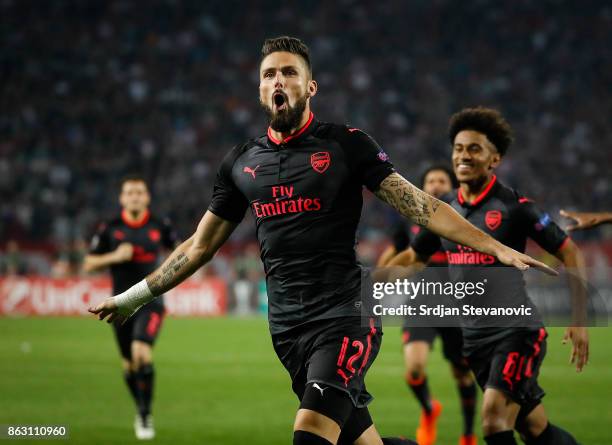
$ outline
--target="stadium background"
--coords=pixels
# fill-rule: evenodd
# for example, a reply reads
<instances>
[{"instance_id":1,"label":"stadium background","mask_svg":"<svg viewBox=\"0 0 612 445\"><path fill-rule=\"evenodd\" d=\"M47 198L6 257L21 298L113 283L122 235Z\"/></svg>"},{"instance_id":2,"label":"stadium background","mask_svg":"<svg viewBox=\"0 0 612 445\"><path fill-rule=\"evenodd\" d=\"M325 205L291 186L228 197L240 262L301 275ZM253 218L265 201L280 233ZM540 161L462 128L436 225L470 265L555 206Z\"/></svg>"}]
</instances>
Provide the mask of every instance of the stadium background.
<instances>
[{"instance_id":1,"label":"stadium background","mask_svg":"<svg viewBox=\"0 0 612 445\"><path fill-rule=\"evenodd\" d=\"M215 172L222 156L236 143L265 131L266 122L257 100L259 49L264 38L284 34L297 35L310 45L319 92L312 105L320 120L347 122L372 134L390 155L398 170L416 183L424 166L450 157L445 133L448 116L462 107L480 104L500 108L515 129L516 140L498 174L503 181L524 191L557 219L558 209L602 210L611 208L612 117L612 6L606 1L526 1L294 2L62 1L49 2L2 0L0 4L1 73L0 154L0 356L0 423L70 423L74 442L121 443L130 436L131 407L119 377L118 358L108 330L84 318L26 317L32 315L80 314L91 298L105 296L108 284L103 276L89 279L79 269L95 224L117 213L118 180L135 171L147 177L153 194L153 212L171 217L183 238L191 233L209 201ZM234 443L253 437L253 444L286 442L295 404L282 368L273 355L265 325L265 287L250 215L222 251L177 297L173 313L180 315L225 315L218 319L168 319L155 355L160 373L156 411L160 441ZM552 331L550 356L544 367L543 381L550 389L549 410L587 444L611 444L612 437L600 420L612 420L609 381L611 330L602 327L593 331L593 359L585 375L576 377L565 361L558 331ZM416 404L402 384L402 366L397 329L391 328L371 378L378 400L373 409L382 431L412 434L417 420ZM367 193L358 249L364 264L373 263L398 216ZM606 227L576 235L597 282L609 283L612 260L612 231ZM436 354L432 367L433 390L447 400L442 443L454 443L459 423L457 404L446 366Z\"/></svg>"}]
</instances>

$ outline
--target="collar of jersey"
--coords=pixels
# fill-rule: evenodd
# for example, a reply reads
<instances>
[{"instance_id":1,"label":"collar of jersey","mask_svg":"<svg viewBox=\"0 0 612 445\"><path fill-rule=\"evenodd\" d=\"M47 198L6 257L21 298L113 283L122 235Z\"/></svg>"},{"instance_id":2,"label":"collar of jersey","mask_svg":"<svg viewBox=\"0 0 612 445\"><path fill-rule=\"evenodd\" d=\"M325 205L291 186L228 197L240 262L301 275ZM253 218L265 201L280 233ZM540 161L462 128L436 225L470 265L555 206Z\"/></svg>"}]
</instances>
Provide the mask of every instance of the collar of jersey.
<instances>
[{"instance_id":1,"label":"collar of jersey","mask_svg":"<svg viewBox=\"0 0 612 445\"><path fill-rule=\"evenodd\" d=\"M126 210L122 210L121 214L121 218L124 223L128 226L132 228L138 228L142 227L149 221L150 215L150 211L147 209L139 220L135 221L128 219L127 211Z\"/></svg>"},{"instance_id":2,"label":"collar of jersey","mask_svg":"<svg viewBox=\"0 0 612 445\"><path fill-rule=\"evenodd\" d=\"M467 202L463 196L460 188L458 188L457 194L457 198L460 205L472 207L477 205L485 199L490 193L493 188L493 186L497 183L497 179L496 175L492 175L492 178L483 191L471 202Z\"/></svg>"},{"instance_id":3,"label":"collar of jersey","mask_svg":"<svg viewBox=\"0 0 612 445\"><path fill-rule=\"evenodd\" d=\"M269 126L267 133L268 139L276 145L280 145L296 139L305 133L307 129L311 128L311 125L314 120L314 113L310 112L309 118L305 125L288 136L282 141L276 138L272 134L272 130Z\"/></svg>"}]
</instances>

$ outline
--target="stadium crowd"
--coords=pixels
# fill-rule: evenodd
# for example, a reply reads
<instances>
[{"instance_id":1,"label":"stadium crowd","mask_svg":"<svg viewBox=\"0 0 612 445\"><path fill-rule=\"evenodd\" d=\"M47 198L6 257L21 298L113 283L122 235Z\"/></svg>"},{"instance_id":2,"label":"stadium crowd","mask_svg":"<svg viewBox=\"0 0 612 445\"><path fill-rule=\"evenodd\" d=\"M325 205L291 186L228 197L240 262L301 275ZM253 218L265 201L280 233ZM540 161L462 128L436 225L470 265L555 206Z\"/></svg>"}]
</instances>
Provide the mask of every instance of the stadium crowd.
<instances>
[{"instance_id":1,"label":"stadium crowd","mask_svg":"<svg viewBox=\"0 0 612 445\"><path fill-rule=\"evenodd\" d=\"M13 270L21 270L17 243L28 249L45 246L59 258L77 264L96 223L117 213L118 180L127 173L140 172L150 181L155 213L170 216L183 236L190 234L209 202L217 165L232 145L265 132L266 121L257 100L259 50L264 37L292 33L310 44L319 92L313 103L318 119L350 123L372 134L385 149L400 172L417 183L420 171L433 162L450 158L446 130L448 117L460 108L479 104L500 108L515 129L516 139L500 172L507 184L524 189L554 216L561 207L589 210L610 209L612 186L612 133L610 129L612 68L612 5L604 1L570 2L520 0L513 2L464 1L459 9L452 0L401 2L310 1L282 4L270 1L227 1L187 2L154 0L145 4L121 0L104 2L37 2L0 0L2 50L0 136L0 241ZM397 214L368 195L361 236L370 240L383 239ZM252 222L245 223L234 235L235 242L248 242L253 236ZM250 268L252 253L237 263Z\"/></svg>"}]
</instances>

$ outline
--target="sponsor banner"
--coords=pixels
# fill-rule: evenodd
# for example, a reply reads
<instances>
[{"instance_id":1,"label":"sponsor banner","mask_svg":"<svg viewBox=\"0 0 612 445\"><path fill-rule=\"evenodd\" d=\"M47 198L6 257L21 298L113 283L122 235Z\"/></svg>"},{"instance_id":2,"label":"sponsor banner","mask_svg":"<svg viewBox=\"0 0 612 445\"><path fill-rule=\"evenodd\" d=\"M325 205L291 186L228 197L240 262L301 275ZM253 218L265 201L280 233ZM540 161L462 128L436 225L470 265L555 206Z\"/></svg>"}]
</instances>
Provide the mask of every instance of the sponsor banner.
<instances>
[{"instance_id":1,"label":"sponsor banner","mask_svg":"<svg viewBox=\"0 0 612 445\"><path fill-rule=\"evenodd\" d=\"M88 315L87 308L101 301L112 294L110 278L80 278L54 279L42 277L0 277L0 315L28 316L32 315L43 316L61 316ZM227 305L227 289L224 281L216 278L188 280L165 295L165 303L168 314L178 316L219 316L226 313Z\"/></svg>"}]
</instances>

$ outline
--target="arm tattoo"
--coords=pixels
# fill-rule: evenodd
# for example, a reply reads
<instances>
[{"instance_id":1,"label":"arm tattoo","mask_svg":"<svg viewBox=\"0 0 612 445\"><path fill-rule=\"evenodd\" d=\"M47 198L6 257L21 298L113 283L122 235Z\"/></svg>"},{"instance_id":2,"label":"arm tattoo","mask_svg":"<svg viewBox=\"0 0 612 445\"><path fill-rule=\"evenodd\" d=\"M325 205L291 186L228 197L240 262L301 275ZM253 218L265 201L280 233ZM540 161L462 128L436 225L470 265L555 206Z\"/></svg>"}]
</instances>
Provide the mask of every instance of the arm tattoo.
<instances>
[{"instance_id":1,"label":"arm tattoo","mask_svg":"<svg viewBox=\"0 0 612 445\"><path fill-rule=\"evenodd\" d=\"M185 269L185 265L189 262L189 259L185 253L181 253L176 257L170 260L167 264L163 265L159 271L155 273L147 280L151 292L155 295L159 295L173 287L172 281L173 281L178 273L183 269Z\"/></svg>"},{"instance_id":2,"label":"arm tattoo","mask_svg":"<svg viewBox=\"0 0 612 445\"><path fill-rule=\"evenodd\" d=\"M397 174L391 174L381 182L379 189L375 194L382 200L386 202L403 215L419 225L423 226L427 226L431 218L440 206L440 201L419 189Z\"/></svg>"}]
</instances>

